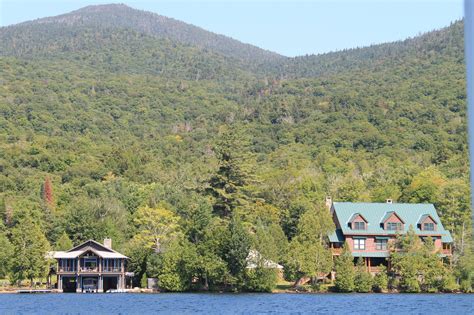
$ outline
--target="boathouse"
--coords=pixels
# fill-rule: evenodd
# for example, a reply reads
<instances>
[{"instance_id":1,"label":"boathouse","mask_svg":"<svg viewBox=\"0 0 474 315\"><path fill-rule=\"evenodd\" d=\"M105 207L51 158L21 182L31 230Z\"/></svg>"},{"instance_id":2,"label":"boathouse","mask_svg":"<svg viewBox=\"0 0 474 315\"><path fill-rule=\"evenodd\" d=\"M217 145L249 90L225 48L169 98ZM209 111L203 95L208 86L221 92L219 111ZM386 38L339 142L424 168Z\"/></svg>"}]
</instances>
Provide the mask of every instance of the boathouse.
<instances>
[{"instance_id":1,"label":"boathouse","mask_svg":"<svg viewBox=\"0 0 474 315\"><path fill-rule=\"evenodd\" d=\"M336 229L329 237L330 245L334 256L339 256L346 241L355 259L360 257L364 260L369 272L377 273L381 264L390 268L390 243L400 234L406 233L412 225L416 234L423 240L430 236L433 240L436 250L441 257L451 257L453 240L449 231L445 230L433 204L419 204L395 203L388 199L386 203L368 203L332 202L329 197L326 202L330 210Z\"/></svg>"},{"instance_id":2,"label":"boathouse","mask_svg":"<svg viewBox=\"0 0 474 315\"><path fill-rule=\"evenodd\" d=\"M112 249L112 239L105 239L103 245L93 240L89 240L67 251L57 251L52 253L57 262L56 272L57 276L57 288L59 292L112 292L124 290L126 281L125 277L126 275L125 268L128 257Z\"/></svg>"}]
</instances>

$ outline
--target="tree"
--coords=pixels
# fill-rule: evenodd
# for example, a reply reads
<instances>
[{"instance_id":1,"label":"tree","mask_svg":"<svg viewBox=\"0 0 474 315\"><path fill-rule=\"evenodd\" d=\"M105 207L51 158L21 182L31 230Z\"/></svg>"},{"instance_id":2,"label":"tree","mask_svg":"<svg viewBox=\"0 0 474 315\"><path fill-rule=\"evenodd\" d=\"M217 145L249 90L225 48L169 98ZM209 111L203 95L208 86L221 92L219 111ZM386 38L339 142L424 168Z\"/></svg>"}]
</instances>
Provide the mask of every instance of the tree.
<instances>
[{"instance_id":1,"label":"tree","mask_svg":"<svg viewBox=\"0 0 474 315\"><path fill-rule=\"evenodd\" d=\"M65 251L71 249L73 246L73 244L66 232L63 232L59 239L56 242L54 248L58 251Z\"/></svg>"},{"instance_id":2,"label":"tree","mask_svg":"<svg viewBox=\"0 0 474 315\"><path fill-rule=\"evenodd\" d=\"M326 246L326 235L330 232L333 227L332 221L329 215L329 211L323 207L308 209L301 217L298 226L298 233L291 241L287 259L288 267L294 271L298 279L294 285L298 285L303 277L310 277L314 285L317 277L323 275L328 274L332 268L332 253Z\"/></svg>"},{"instance_id":3,"label":"tree","mask_svg":"<svg viewBox=\"0 0 474 315\"><path fill-rule=\"evenodd\" d=\"M240 219L237 215L233 215L230 222L229 221L228 233L223 245L223 257L227 264L231 275L237 278L238 281L242 281L247 264L246 260L250 251L251 240Z\"/></svg>"},{"instance_id":4,"label":"tree","mask_svg":"<svg viewBox=\"0 0 474 315\"><path fill-rule=\"evenodd\" d=\"M374 276L373 283L373 291L376 292L384 292L387 290L388 286L388 280L387 271L385 267L386 266L380 266L380 271Z\"/></svg>"},{"instance_id":5,"label":"tree","mask_svg":"<svg viewBox=\"0 0 474 315\"><path fill-rule=\"evenodd\" d=\"M158 274L159 288L168 291L179 292L187 290L191 287L192 279L197 274L198 256L195 247L188 241L184 239L180 240L176 239L171 242L162 255L161 263Z\"/></svg>"},{"instance_id":6,"label":"tree","mask_svg":"<svg viewBox=\"0 0 474 315\"><path fill-rule=\"evenodd\" d=\"M174 238L179 234L179 217L169 210L162 207L151 208L147 206L138 209L134 215L133 221L136 225L138 229L138 233L133 237L137 243L146 248L152 249L156 252L160 252L163 246Z\"/></svg>"},{"instance_id":7,"label":"tree","mask_svg":"<svg viewBox=\"0 0 474 315\"><path fill-rule=\"evenodd\" d=\"M43 185L43 189L42 193L43 201L47 208L51 210L54 210L55 206L53 187L51 179L49 176L46 176Z\"/></svg>"},{"instance_id":8,"label":"tree","mask_svg":"<svg viewBox=\"0 0 474 315\"><path fill-rule=\"evenodd\" d=\"M207 194L213 197L213 207L214 213L222 217L230 217L236 208L246 203L246 196L243 189L249 182L249 175L245 167L245 157L242 151L242 146L241 142L237 137L235 130L226 130L220 135L220 139L215 147L215 153L219 164L217 172L209 180L206 190Z\"/></svg>"},{"instance_id":9,"label":"tree","mask_svg":"<svg viewBox=\"0 0 474 315\"><path fill-rule=\"evenodd\" d=\"M0 227L0 278L4 278L10 273L12 264L12 258L14 253L14 249L12 244L10 242L6 235L2 230ZM0 226L2 225L1 223Z\"/></svg>"},{"instance_id":10,"label":"tree","mask_svg":"<svg viewBox=\"0 0 474 315\"><path fill-rule=\"evenodd\" d=\"M267 268L259 264L256 268L251 269L247 269L245 277L245 282L244 289L248 291L255 292L272 292L276 285L278 278L277 274L277 270L271 268Z\"/></svg>"},{"instance_id":11,"label":"tree","mask_svg":"<svg viewBox=\"0 0 474 315\"><path fill-rule=\"evenodd\" d=\"M340 256L336 258L335 268L336 276L335 283L335 287L338 292L352 292L354 289L354 282L355 274L354 270L353 257L351 252L347 243L345 243L342 251Z\"/></svg>"},{"instance_id":12,"label":"tree","mask_svg":"<svg viewBox=\"0 0 474 315\"><path fill-rule=\"evenodd\" d=\"M357 259L356 272L354 279L354 288L356 292L363 293L367 293L371 291L373 282L372 279L372 275L367 271L367 267L365 266L364 259L360 257Z\"/></svg>"},{"instance_id":13,"label":"tree","mask_svg":"<svg viewBox=\"0 0 474 315\"><path fill-rule=\"evenodd\" d=\"M46 238L40 227L36 224L33 221L30 217L26 217L19 222L12 230L12 244L14 249L14 253L12 259L12 272L14 280L19 281L26 279L30 280L32 285L34 279L43 277L47 275L49 271L49 263L46 258L46 254L50 247Z\"/></svg>"}]
</instances>

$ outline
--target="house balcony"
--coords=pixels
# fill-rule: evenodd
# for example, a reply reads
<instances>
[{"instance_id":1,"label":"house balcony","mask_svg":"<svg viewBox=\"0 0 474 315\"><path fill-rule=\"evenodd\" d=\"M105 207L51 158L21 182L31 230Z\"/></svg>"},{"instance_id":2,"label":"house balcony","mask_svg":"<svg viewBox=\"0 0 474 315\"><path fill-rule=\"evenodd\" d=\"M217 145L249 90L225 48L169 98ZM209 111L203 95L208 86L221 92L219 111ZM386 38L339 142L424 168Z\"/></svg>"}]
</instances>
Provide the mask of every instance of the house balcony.
<instances>
[{"instance_id":1,"label":"house balcony","mask_svg":"<svg viewBox=\"0 0 474 315\"><path fill-rule=\"evenodd\" d=\"M335 255L341 255L342 251L342 248L332 248L331 251L332 249L332 254Z\"/></svg>"},{"instance_id":2,"label":"house balcony","mask_svg":"<svg viewBox=\"0 0 474 315\"><path fill-rule=\"evenodd\" d=\"M99 272L99 268L97 267L92 268L90 267L81 267L80 270L81 273L97 273Z\"/></svg>"},{"instance_id":3,"label":"house balcony","mask_svg":"<svg viewBox=\"0 0 474 315\"><path fill-rule=\"evenodd\" d=\"M74 267L59 267L58 270L59 273L74 273L76 272L76 268Z\"/></svg>"},{"instance_id":4,"label":"house balcony","mask_svg":"<svg viewBox=\"0 0 474 315\"><path fill-rule=\"evenodd\" d=\"M102 272L107 273L105 272L116 273L120 273L122 271L120 267L104 267L102 270Z\"/></svg>"}]
</instances>

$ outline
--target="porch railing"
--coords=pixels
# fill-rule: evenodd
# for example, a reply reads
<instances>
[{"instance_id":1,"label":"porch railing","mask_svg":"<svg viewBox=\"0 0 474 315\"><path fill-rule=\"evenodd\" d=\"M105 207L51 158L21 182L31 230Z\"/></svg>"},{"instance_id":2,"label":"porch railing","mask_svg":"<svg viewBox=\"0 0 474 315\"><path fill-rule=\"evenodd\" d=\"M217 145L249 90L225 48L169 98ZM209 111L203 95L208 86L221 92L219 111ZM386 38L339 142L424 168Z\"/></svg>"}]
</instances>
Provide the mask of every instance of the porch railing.
<instances>
[{"instance_id":1,"label":"porch railing","mask_svg":"<svg viewBox=\"0 0 474 315\"><path fill-rule=\"evenodd\" d=\"M105 267L101 270L104 272L120 272L121 270L121 268L119 267Z\"/></svg>"}]
</instances>

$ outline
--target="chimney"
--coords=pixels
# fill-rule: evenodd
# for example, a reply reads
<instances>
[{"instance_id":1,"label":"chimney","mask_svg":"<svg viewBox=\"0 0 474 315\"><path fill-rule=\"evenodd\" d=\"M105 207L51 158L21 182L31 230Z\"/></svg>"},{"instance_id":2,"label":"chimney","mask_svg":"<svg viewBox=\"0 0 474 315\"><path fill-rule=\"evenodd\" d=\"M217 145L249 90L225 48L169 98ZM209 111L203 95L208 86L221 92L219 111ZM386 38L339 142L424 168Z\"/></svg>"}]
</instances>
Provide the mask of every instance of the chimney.
<instances>
[{"instance_id":1,"label":"chimney","mask_svg":"<svg viewBox=\"0 0 474 315\"><path fill-rule=\"evenodd\" d=\"M325 203L327 208L330 209L331 209L332 203L332 198L330 196L326 196L326 200Z\"/></svg>"},{"instance_id":2,"label":"chimney","mask_svg":"<svg viewBox=\"0 0 474 315\"><path fill-rule=\"evenodd\" d=\"M392 204L393 203L392 199L386 199L386 203L388 204Z\"/></svg>"},{"instance_id":3,"label":"chimney","mask_svg":"<svg viewBox=\"0 0 474 315\"><path fill-rule=\"evenodd\" d=\"M107 248L112 249L112 239L110 238L105 238L104 241L104 246Z\"/></svg>"}]
</instances>

